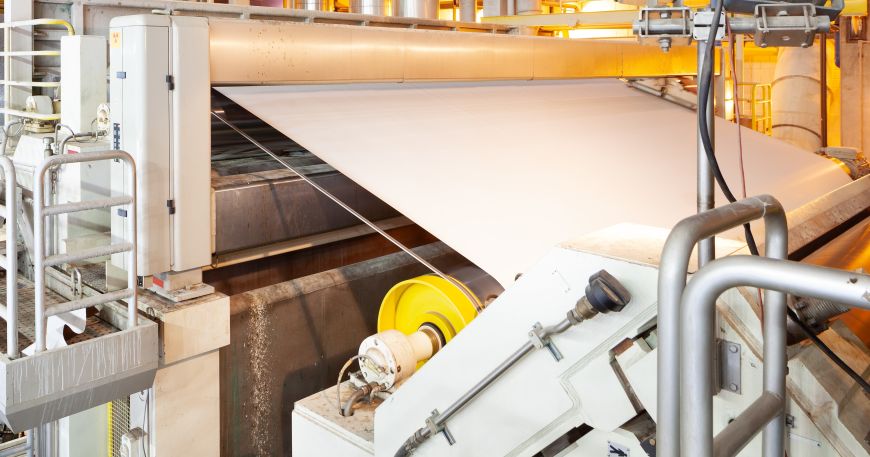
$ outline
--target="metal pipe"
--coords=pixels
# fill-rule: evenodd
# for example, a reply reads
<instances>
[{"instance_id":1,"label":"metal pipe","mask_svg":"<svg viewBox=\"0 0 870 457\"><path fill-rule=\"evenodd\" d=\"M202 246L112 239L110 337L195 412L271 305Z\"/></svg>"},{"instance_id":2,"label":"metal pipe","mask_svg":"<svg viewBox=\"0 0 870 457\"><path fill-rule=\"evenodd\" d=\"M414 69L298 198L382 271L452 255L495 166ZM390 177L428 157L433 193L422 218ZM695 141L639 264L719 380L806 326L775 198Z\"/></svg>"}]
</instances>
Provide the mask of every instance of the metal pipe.
<instances>
[{"instance_id":1,"label":"metal pipe","mask_svg":"<svg viewBox=\"0 0 870 457\"><path fill-rule=\"evenodd\" d=\"M62 303L49 305L46 309L46 316L53 316L110 302L128 299L132 296L132 291L128 288L126 289L108 292Z\"/></svg>"},{"instance_id":2,"label":"metal pipe","mask_svg":"<svg viewBox=\"0 0 870 457\"><path fill-rule=\"evenodd\" d=\"M341 415L344 417L349 417L354 415L353 406L367 396L375 393L381 390L381 386L376 383L369 383L361 387L353 392L342 407L341 410Z\"/></svg>"},{"instance_id":3,"label":"metal pipe","mask_svg":"<svg viewBox=\"0 0 870 457\"><path fill-rule=\"evenodd\" d=\"M706 155L704 144L701 138L700 128L702 124L701 117L705 116L711 141L715 142L714 113L714 88L711 84L704 112L699 108L704 104L699 100L697 114L698 118L697 143L697 212L701 213L715 208L714 180L713 173ZM702 267L715 258L715 239L711 237L698 242L698 266ZM706 55L708 46L715 46L715 38L712 43L699 40L697 46L697 65L699 82Z\"/></svg>"},{"instance_id":4,"label":"metal pipe","mask_svg":"<svg viewBox=\"0 0 870 457\"><path fill-rule=\"evenodd\" d=\"M462 22L476 22L476 0L459 0L459 20Z\"/></svg>"},{"instance_id":5,"label":"metal pipe","mask_svg":"<svg viewBox=\"0 0 870 457\"><path fill-rule=\"evenodd\" d=\"M72 140L91 138L95 138L96 134L88 132L90 133L74 133L71 135L64 138L60 143L56 151L57 154L64 154L65 148L67 143Z\"/></svg>"},{"instance_id":6,"label":"metal pipe","mask_svg":"<svg viewBox=\"0 0 870 457\"><path fill-rule=\"evenodd\" d=\"M682 299L684 314L681 322L683 331L681 379L682 389L681 419L682 423L681 444L683 454L698 457L713 456L712 407L712 360L716 299L729 288L744 286L768 289L768 300L789 293L829 300L864 309L870 309L870 276L851 272L780 260L751 256L733 256L714 261L698 272L687 286ZM781 399L785 398L784 386L787 369L784 363L785 308L776 301L765 303L764 366L764 389ZM774 452L782 452L784 435L782 416L781 412L765 425L764 455L772 457Z\"/></svg>"},{"instance_id":7,"label":"metal pipe","mask_svg":"<svg viewBox=\"0 0 870 457\"><path fill-rule=\"evenodd\" d=\"M73 202L48 206L43 210L46 216L52 215L65 214L115 206L125 205L130 203L132 199L128 196L122 196L96 200L92 200L80 202Z\"/></svg>"},{"instance_id":8,"label":"metal pipe","mask_svg":"<svg viewBox=\"0 0 870 457\"><path fill-rule=\"evenodd\" d=\"M827 94L827 33L820 33L820 92L820 121L821 147L828 147L828 117Z\"/></svg>"},{"instance_id":9,"label":"metal pipe","mask_svg":"<svg viewBox=\"0 0 870 457\"><path fill-rule=\"evenodd\" d=\"M491 371L480 381L465 393L445 410L431 418L433 428L440 428L454 415L460 411L470 402L497 380L513 366L536 348L532 341L527 341ZM394 456L407 456L415 448L432 436L432 429L427 426L417 430L413 435L406 440ZM563 332L575 325L583 321L583 318L575 313L575 321L573 322L567 318L554 325L545 327L541 331L540 338L545 339ZM448 441L452 441L452 437L448 436Z\"/></svg>"},{"instance_id":10,"label":"metal pipe","mask_svg":"<svg viewBox=\"0 0 870 457\"><path fill-rule=\"evenodd\" d=\"M759 218L764 218L766 231L766 252L784 259L787 245L787 224L784 209L776 199L767 194L735 202L682 220L672 230L663 248L660 264L658 282L658 337L659 341L657 395L658 401L657 426L657 450L661 456L672 457L679 455L680 417L680 300L686 284L689 263L694 246L698 241Z\"/></svg>"},{"instance_id":11,"label":"metal pipe","mask_svg":"<svg viewBox=\"0 0 870 457\"><path fill-rule=\"evenodd\" d=\"M6 299L7 345L7 354L10 359L19 357L18 342L18 294L17 279L18 275L17 254L17 185L14 165L8 156L0 154L0 167L3 171L6 199L3 216L6 220L6 249L5 262L7 294Z\"/></svg>"},{"instance_id":12,"label":"metal pipe","mask_svg":"<svg viewBox=\"0 0 870 457\"><path fill-rule=\"evenodd\" d=\"M534 349L534 345L530 342L526 342L513 353L508 358L504 360L482 379L446 409L440 415L434 422L438 425L443 425L454 415L464 408L467 404L499 378L513 366Z\"/></svg>"},{"instance_id":13,"label":"metal pipe","mask_svg":"<svg viewBox=\"0 0 870 457\"><path fill-rule=\"evenodd\" d=\"M434 422L438 425L442 425L463 408L472 400L514 365L536 347L530 342L526 342L511 355L500 364L461 397L448 407ZM572 326L571 322L566 319L553 326L544 327L542 334L542 338L547 338L554 335L561 334Z\"/></svg>"},{"instance_id":14,"label":"metal pipe","mask_svg":"<svg viewBox=\"0 0 870 457\"><path fill-rule=\"evenodd\" d=\"M760 397L735 419L730 423L714 438L714 457L732 457L738 454L758 431L761 427L772 419L778 414L783 412L784 400L775 394L765 391Z\"/></svg>"},{"instance_id":15,"label":"metal pipe","mask_svg":"<svg viewBox=\"0 0 870 457\"><path fill-rule=\"evenodd\" d=\"M79 261L87 259L111 255L113 254L127 252L132 250L132 243L126 242L121 242L108 245L97 246L79 251L49 256L45 257L43 263L45 267L50 267ZM48 216L44 211L42 216ZM99 206L102 208L107 206Z\"/></svg>"}]
</instances>

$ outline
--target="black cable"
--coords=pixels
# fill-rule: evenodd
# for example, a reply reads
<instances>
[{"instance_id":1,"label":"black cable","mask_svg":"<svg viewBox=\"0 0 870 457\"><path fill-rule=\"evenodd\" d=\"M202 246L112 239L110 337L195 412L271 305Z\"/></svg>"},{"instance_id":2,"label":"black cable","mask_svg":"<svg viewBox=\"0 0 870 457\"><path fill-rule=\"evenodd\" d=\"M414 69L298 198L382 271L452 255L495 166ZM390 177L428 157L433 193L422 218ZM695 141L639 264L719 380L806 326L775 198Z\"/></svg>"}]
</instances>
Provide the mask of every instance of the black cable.
<instances>
[{"instance_id":1,"label":"black cable","mask_svg":"<svg viewBox=\"0 0 870 457\"><path fill-rule=\"evenodd\" d=\"M788 316L792 321L796 323L806 336L827 356L840 368L848 375L864 390L866 394L870 395L870 383L864 379L840 358L824 343L806 323L802 321L798 315L789 307L788 310Z\"/></svg>"},{"instance_id":2,"label":"black cable","mask_svg":"<svg viewBox=\"0 0 870 457\"><path fill-rule=\"evenodd\" d=\"M725 180L718 163L709 130L706 113L710 90L713 78L712 63L714 59L715 39L719 26L719 19L722 14L724 0L718 0L711 24L707 41L708 45L702 68L699 73L698 90L699 129L701 139L710 168L717 183L728 201L732 203L737 200ZM806 323L802 321L792 309L788 307L788 316L830 360L860 385L866 394L870 395L870 384L841 359L822 341L815 334ZM760 254L749 224L744 224L744 228L747 244L751 254L756 256Z\"/></svg>"}]
</instances>

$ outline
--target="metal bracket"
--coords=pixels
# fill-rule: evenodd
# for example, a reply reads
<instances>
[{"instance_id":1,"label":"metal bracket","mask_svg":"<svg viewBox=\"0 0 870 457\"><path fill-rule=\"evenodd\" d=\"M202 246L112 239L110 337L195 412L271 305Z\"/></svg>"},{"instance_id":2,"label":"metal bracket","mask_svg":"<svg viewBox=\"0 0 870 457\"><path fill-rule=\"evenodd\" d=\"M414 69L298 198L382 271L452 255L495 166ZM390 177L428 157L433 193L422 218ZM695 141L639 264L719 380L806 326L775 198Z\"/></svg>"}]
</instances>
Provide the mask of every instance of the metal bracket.
<instances>
[{"instance_id":1,"label":"metal bracket","mask_svg":"<svg viewBox=\"0 0 870 457\"><path fill-rule=\"evenodd\" d=\"M430 431L430 434L434 436L439 433L443 433L447 441L450 446L454 445L456 441L452 434L446 426L447 425L441 424L439 426L440 416L440 412L436 409L431 412L431 415L425 420L426 426Z\"/></svg>"},{"instance_id":2,"label":"metal bracket","mask_svg":"<svg viewBox=\"0 0 870 457\"><path fill-rule=\"evenodd\" d=\"M724 340L718 340L719 367L719 388L736 394L742 394L741 369L741 356L742 348L740 344Z\"/></svg>"},{"instance_id":3,"label":"metal bracket","mask_svg":"<svg viewBox=\"0 0 870 457\"><path fill-rule=\"evenodd\" d=\"M714 11L699 11L695 13L693 20L694 24L692 31L693 39L699 41L707 41L709 38L709 30L713 23ZM724 13L719 16L719 24L715 38L717 41L723 39L725 35L725 17Z\"/></svg>"},{"instance_id":4,"label":"metal bracket","mask_svg":"<svg viewBox=\"0 0 870 457\"><path fill-rule=\"evenodd\" d=\"M755 6L756 31L754 41L757 46L762 47L775 46L780 47L789 46L793 47L800 46L805 48L812 46L815 36L819 31L823 31L816 13L815 5L809 3L791 4L775 3L773 4L760 4ZM826 21L828 16L824 16Z\"/></svg>"},{"instance_id":5,"label":"metal bracket","mask_svg":"<svg viewBox=\"0 0 870 457\"><path fill-rule=\"evenodd\" d=\"M686 45L690 44L692 33L692 10L687 7L648 7L640 10L639 19L633 23L633 29L640 43L656 42L664 51L668 51L674 42L681 45Z\"/></svg>"},{"instance_id":6,"label":"metal bracket","mask_svg":"<svg viewBox=\"0 0 870 457\"><path fill-rule=\"evenodd\" d=\"M557 363L564 357L549 337L544 336L543 327L539 322L533 325L532 330L528 333L530 341L536 349L540 349L547 348Z\"/></svg>"}]
</instances>

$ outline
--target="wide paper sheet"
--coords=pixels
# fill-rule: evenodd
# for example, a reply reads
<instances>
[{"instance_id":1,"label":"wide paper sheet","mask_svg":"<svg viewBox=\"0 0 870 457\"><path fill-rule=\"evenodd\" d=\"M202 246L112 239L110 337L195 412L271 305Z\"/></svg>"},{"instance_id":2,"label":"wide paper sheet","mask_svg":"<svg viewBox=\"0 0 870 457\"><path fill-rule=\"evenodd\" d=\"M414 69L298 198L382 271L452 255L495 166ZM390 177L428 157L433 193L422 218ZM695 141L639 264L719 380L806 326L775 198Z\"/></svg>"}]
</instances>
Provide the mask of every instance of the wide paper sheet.
<instances>
[{"instance_id":1,"label":"wide paper sheet","mask_svg":"<svg viewBox=\"0 0 870 457\"><path fill-rule=\"evenodd\" d=\"M553 246L591 231L624 222L670 227L696 210L696 125L695 112L630 88L616 80L455 83L407 83L226 87L219 91L300 144L391 205L507 285ZM833 162L748 129L743 130L748 195L771 193L790 210L850 181L847 175ZM726 177L735 193L740 195L736 125L720 120L716 124L717 154ZM726 201L717 193L718 205Z\"/></svg>"}]
</instances>

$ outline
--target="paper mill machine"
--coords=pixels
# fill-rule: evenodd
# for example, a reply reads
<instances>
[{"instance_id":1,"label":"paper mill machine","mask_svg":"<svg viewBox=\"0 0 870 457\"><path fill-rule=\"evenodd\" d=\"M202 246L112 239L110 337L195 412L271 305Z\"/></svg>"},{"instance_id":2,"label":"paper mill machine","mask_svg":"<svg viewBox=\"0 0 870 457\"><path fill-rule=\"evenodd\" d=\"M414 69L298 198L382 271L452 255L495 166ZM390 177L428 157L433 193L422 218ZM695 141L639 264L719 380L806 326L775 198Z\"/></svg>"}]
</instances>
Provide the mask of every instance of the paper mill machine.
<instances>
[{"instance_id":1,"label":"paper mill machine","mask_svg":"<svg viewBox=\"0 0 870 457\"><path fill-rule=\"evenodd\" d=\"M673 455L674 446L694 446L694 420L717 431L716 455L772 455L785 445L789 455L867 455L867 427L860 418L870 405L797 328L790 331L788 394L767 359L780 356L779 327L759 317L785 302L775 290L791 292L798 317L813 322L813 338L849 306L864 306L866 251L870 180L853 180L835 162L752 136L778 170L750 168L749 180L760 195L675 225L694 210L694 178L661 183L659 166L694 172L695 118L684 109L615 81L694 75L702 62L692 40L704 42L713 20L681 6L634 11L641 41L560 40L508 25L174 1L13 1L5 2L8 27L7 50L31 57L30 66L58 57L60 81L35 81L33 67L7 63L5 192L7 278L17 287L19 319L9 298L3 317L17 338L7 340L0 412L16 449L44 455L528 455ZM790 40L807 44L835 18L839 7L737 4L734 29L783 46ZM727 268L762 272L734 283L720 299L717 331L694 335L665 304L694 293ZM518 186L529 167L496 167L502 139L462 135L466 131L489 134L493 118L509 142L524 141L545 166L520 197L488 194L505 183L484 180L485 170ZM439 142L421 140L421 133L449 121L460 118L452 142L431 164L405 163L398 150L428 158ZM512 108L570 119L584 106L601 108L578 124L520 124L505 115ZM848 328L834 323L825 340L848 351L849 365L866 366L870 358ZM698 385L688 363L675 379L655 365L668 357L709 363L716 375ZM689 265L690 246L722 231L717 253L734 259ZM763 217L765 226L753 226L769 259L744 259L750 244L732 227ZM660 208L629 192L600 190L642 175L638 186L658 185ZM675 333L716 354L713 361L672 345ZM634 142L672 144L672 155L646 155ZM657 398L657 387L681 385L683 403ZM57 52L33 48L66 25ZM783 424L742 448L770 417ZM500 218L509 212L543 224L531 228ZM673 119L673 127L651 126L633 115ZM593 125L626 121L621 138ZM712 398L715 409L697 405L698 391ZM687 272L700 279L683 290ZM667 415L684 409L682 425ZM739 416L746 408L762 418ZM770 289L762 300L754 287ZM545 147L538 131L553 139ZM579 142L565 135L580 130Z\"/></svg>"}]
</instances>

